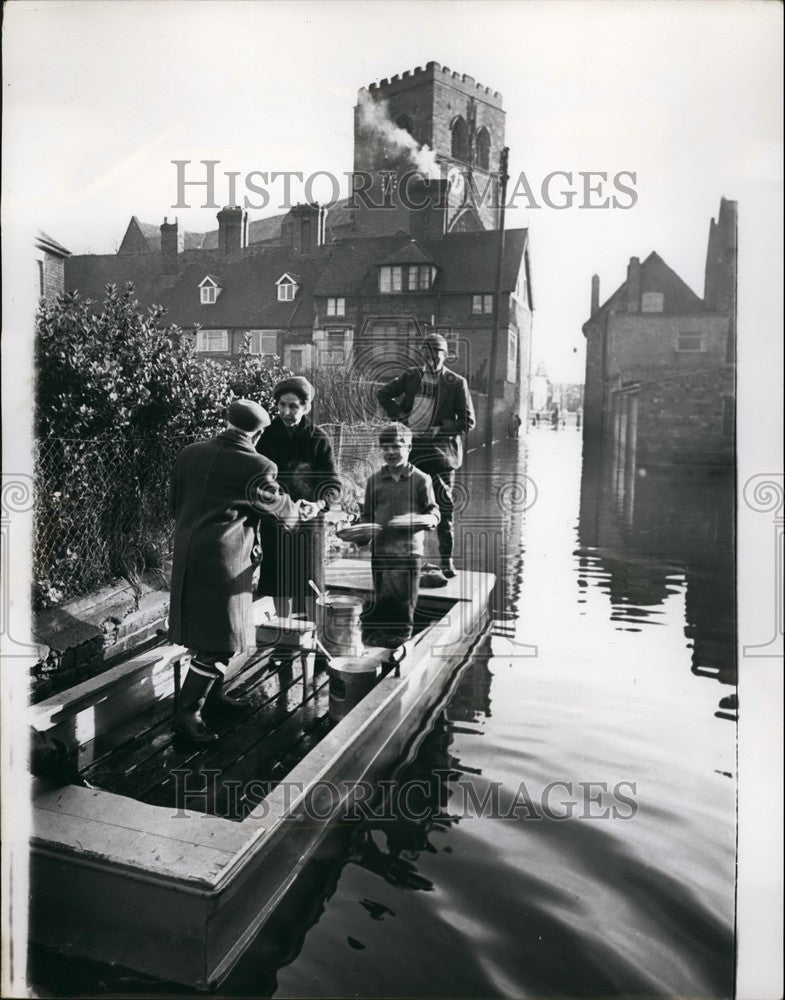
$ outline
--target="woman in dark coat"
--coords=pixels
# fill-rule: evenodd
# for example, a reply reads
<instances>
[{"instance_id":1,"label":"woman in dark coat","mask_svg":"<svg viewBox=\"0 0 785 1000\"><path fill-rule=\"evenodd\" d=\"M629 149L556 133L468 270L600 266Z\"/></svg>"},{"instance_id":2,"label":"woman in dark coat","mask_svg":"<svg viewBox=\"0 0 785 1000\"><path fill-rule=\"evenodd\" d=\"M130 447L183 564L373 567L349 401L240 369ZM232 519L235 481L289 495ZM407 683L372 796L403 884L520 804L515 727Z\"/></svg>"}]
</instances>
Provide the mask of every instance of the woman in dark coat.
<instances>
[{"instance_id":1,"label":"woman in dark coat","mask_svg":"<svg viewBox=\"0 0 785 1000\"><path fill-rule=\"evenodd\" d=\"M313 387L304 377L294 376L278 382L274 391L277 413L257 445L258 452L276 464L278 471L278 482L293 500L335 502L341 489L328 436L308 419L314 393ZM265 556L260 572L259 593L273 595L278 613L286 618L293 612L304 612L313 620L312 592L307 581L312 578L321 588L323 577L323 528L321 518L302 523L292 532L284 532L272 518L263 518L260 524L261 543Z\"/></svg>"}]
</instances>

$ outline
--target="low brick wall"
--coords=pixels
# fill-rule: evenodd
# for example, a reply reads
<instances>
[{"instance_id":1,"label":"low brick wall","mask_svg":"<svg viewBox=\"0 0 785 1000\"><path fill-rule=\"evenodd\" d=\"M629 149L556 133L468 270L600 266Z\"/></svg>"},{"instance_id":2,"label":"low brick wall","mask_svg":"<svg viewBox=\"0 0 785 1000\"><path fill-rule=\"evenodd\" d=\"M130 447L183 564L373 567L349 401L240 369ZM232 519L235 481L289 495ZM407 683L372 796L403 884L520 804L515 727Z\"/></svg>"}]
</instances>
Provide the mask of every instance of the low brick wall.
<instances>
[{"instance_id":1,"label":"low brick wall","mask_svg":"<svg viewBox=\"0 0 785 1000\"><path fill-rule=\"evenodd\" d=\"M90 595L38 613L35 620L34 636L42 650L41 657L31 671L31 702L36 703L102 672L124 654L155 637L165 629L169 604L169 591L162 585L166 582L159 577L145 580L137 593L124 581L104 588Z\"/></svg>"}]
</instances>

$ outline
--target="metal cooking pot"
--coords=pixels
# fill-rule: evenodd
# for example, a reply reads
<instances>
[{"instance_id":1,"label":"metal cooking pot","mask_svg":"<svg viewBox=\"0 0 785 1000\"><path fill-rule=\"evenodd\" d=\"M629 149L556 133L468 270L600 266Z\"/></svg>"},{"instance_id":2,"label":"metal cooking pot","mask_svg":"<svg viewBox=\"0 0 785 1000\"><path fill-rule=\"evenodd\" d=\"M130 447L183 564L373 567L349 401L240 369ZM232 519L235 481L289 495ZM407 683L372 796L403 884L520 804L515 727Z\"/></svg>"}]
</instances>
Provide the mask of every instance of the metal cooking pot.
<instances>
[{"instance_id":1,"label":"metal cooking pot","mask_svg":"<svg viewBox=\"0 0 785 1000\"><path fill-rule=\"evenodd\" d=\"M317 598L317 633L320 641L328 652L337 656L359 656L363 651L360 616L363 608L363 599L351 595L326 593Z\"/></svg>"}]
</instances>

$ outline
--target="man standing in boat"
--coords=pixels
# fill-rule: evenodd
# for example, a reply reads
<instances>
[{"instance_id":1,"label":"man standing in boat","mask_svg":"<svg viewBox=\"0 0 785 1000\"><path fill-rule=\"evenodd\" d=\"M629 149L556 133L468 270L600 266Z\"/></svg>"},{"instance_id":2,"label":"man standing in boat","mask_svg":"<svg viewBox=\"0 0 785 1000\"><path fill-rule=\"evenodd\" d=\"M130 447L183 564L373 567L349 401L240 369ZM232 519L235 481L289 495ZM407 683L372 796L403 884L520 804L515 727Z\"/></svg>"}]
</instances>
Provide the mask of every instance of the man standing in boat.
<instances>
[{"instance_id":1,"label":"man standing in boat","mask_svg":"<svg viewBox=\"0 0 785 1000\"><path fill-rule=\"evenodd\" d=\"M175 710L174 731L197 747L213 742L218 737L205 727L202 720L243 712L248 706L223 692L224 669L232 655L246 648L252 603L253 550L257 541L258 521L263 514L271 515L290 527L315 513L306 505L297 505L279 489L275 464L257 453L255 445L270 419L266 411L254 401L238 399L229 403L227 428L211 440L190 445L180 453L172 479L171 510L175 523L169 626L170 641L192 648L192 660Z\"/></svg>"},{"instance_id":2,"label":"man standing in boat","mask_svg":"<svg viewBox=\"0 0 785 1000\"><path fill-rule=\"evenodd\" d=\"M454 577L456 572L453 560L454 542L454 489L455 473L463 461L463 436L475 426L475 416L467 382L462 376L446 368L444 364L448 353L448 343L443 335L432 333L425 337L422 346L424 365L408 369L381 388L377 395L378 401L390 419L404 423L413 431L413 442L409 461L417 468L430 475L441 517L437 530L441 569L445 577Z\"/></svg>"}]
</instances>

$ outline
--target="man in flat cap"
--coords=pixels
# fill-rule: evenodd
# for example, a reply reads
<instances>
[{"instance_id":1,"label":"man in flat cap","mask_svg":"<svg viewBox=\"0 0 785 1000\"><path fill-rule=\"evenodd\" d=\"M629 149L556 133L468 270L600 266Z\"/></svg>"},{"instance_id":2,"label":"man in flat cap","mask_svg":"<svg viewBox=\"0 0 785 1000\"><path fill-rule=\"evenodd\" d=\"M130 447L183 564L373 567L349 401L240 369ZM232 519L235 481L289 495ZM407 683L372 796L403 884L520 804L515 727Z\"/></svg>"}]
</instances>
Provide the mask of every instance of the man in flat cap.
<instances>
[{"instance_id":1,"label":"man in flat cap","mask_svg":"<svg viewBox=\"0 0 785 1000\"><path fill-rule=\"evenodd\" d=\"M337 500L340 490L331 443L327 435L313 424L309 417L314 395L313 385L304 377L296 375L279 380L273 391L277 413L256 447L259 453L276 464L281 488L295 501L328 504ZM261 566L259 592L274 596L277 614L287 618L292 612L305 614L309 620L314 620L313 593L307 584L310 578L321 588L323 581L323 534L320 519L314 519L299 525L292 531L282 530L281 523L264 517L260 525L261 545L267 556Z\"/></svg>"},{"instance_id":2,"label":"man in flat cap","mask_svg":"<svg viewBox=\"0 0 785 1000\"><path fill-rule=\"evenodd\" d=\"M179 455L172 479L171 510L175 523L169 626L170 641L192 648L192 660L180 694L174 718L174 730L190 743L199 746L212 742L218 737L206 728L203 720L244 711L245 705L223 693L224 670L231 656L246 648L252 600L252 557L260 516L268 515L291 527L297 523L303 512L278 488L276 465L256 452L256 442L271 421L266 411L252 400L236 399L228 407L226 429L210 440L189 445Z\"/></svg>"},{"instance_id":3,"label":"man in flat cap","mask_svg":"<svg viewBox=\"0 0 785 1000\"><path fill-rule=\"evenodd\" d=\"M431 477L441 516L437 531L442 573L447 577L455 577L453 558L454 540L453 520L454 512L453 494L456 469L460 468L463 460L462 437L475 426L475 416L466 379L444 366L449 349L446 339L440 334L430 333L422 340L423 365L408 369L381 388L376 397L390 419L401 421L413 431L413 443L409 461Z\"/></svg>"}]
</instances>

